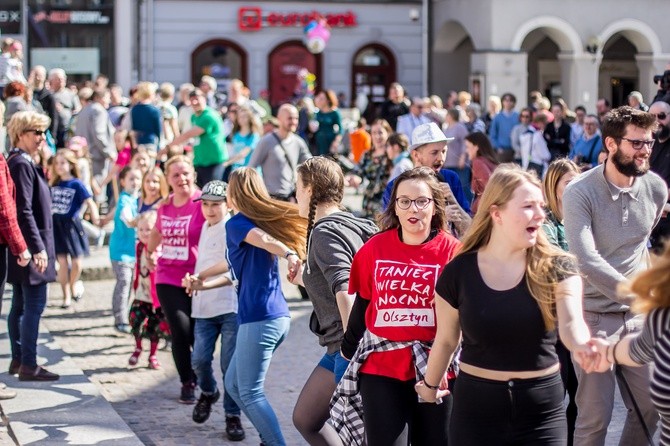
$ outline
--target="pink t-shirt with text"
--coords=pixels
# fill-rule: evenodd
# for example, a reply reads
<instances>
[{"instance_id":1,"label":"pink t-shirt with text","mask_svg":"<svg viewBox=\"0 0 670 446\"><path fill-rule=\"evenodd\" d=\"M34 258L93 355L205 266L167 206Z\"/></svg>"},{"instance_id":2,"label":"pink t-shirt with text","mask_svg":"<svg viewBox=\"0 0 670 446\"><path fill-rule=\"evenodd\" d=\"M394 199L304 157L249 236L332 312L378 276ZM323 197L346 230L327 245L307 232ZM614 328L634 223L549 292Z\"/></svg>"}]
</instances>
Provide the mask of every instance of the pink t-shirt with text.
<instances>
[{"instance_id":1,"label":"pink t-shirt with text","mask_svg":"<svg viewBox=\"0 0 670 446\"><path fill-rule=\"evenodd\" d=\"M198 245L203 225L205 220L202 214L200 202L191 201L200 197L201 192L197 191L191 196L191 200L184 205L179 207L173 206L173 196L169 197L167 203L162 205L158 208L156 226L162 237L161 245L162 251L157 263L157 269L156 284L167 284L181 287L181 280L187 272L193 275L198 252Z\"/></svg>"}]
</instances>

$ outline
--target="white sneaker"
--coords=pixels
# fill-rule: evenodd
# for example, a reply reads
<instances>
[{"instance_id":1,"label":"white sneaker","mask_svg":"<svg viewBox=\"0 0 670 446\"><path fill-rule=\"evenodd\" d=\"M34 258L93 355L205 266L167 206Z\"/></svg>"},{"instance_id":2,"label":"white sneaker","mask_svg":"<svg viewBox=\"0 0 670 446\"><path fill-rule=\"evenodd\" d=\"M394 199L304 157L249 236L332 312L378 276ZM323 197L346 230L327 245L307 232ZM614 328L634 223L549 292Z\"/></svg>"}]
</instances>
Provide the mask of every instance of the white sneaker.
<instances>
[{"instance_id":1,"label":"white sneaker","mask_svg":"<svg viewBox=\"0 0 670 446\"><path fill-rule=\"evenodd\" d=\"M82 298L85 291L83 281L79 280L74 283L73 290L73 300L78 301Z\"/></svg>"}]
</instances>

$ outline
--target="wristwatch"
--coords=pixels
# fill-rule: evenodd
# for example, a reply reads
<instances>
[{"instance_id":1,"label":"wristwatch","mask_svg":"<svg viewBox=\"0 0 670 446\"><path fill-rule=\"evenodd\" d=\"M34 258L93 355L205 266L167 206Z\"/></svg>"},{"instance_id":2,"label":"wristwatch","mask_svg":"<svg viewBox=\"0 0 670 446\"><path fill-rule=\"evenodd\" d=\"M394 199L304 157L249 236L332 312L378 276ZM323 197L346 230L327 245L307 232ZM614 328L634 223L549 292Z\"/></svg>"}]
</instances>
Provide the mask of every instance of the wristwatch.
<instances>
[{"instance_id":1,"label":"wristwatch","mask_svg":"<svg viewBox=\"0 0 670 446\"><path fill-rule=\"evenodd\" d=\"M284 258L288 259L291 255L293 255L297 256L297 253L295 251L289 250L290 251L286 251L285 255L284 253Z\"/></svg>"}]
</instances>

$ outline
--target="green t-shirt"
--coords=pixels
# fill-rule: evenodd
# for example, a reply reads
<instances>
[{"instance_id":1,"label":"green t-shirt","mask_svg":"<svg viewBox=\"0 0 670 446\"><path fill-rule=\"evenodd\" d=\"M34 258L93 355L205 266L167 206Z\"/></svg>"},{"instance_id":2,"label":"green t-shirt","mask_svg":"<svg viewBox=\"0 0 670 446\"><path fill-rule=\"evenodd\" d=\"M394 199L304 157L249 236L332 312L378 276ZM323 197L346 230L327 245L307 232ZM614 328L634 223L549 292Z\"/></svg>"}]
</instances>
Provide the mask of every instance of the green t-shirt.
<instances>
[{"instance_id":1,"label":"green t-shirt","mask_svg":"<svg viewBox=\"0 0 670 446\"><path fill-rule=\"evenodd\" d=\"M206 107L200 115L193 114L191 118L191 123L195 126L202 128L204 131L200 136L195 138L194 151L194 166L201 167L211 166L225 162L228 158L225 140L223 133L223 122L215 110Z\"/></svg>"}]
</instances>

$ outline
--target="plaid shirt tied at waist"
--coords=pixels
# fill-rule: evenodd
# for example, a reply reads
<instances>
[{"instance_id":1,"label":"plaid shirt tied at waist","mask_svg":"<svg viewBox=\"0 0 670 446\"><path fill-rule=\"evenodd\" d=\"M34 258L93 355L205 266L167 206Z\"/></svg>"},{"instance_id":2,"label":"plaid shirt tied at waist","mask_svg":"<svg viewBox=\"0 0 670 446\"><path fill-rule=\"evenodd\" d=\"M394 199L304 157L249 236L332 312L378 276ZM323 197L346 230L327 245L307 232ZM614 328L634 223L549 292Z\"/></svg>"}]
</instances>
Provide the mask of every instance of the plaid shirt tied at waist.
<instances>
[{"instance_id":1,"label":"plaid shirt tied at waist","mask_svg":"<svg viewBox=\"0 0 670 446\"><path fill-rule=\"evenodd\" d=\"M431 347L432 343L416 341L406 341L402 342L392 341L378 336L366 330L362 339L342 379L336 389L330 403L330 422L338 433L344 444L349 445L360 446L364 444L365 436L363 418L363 407L358 385L358 377L360 369L370 353L389 351L411 347L417 382L423 380L427 365L428 351ZM436 403L442 403L440 398Z\"/></svg>"}]
</instances>

